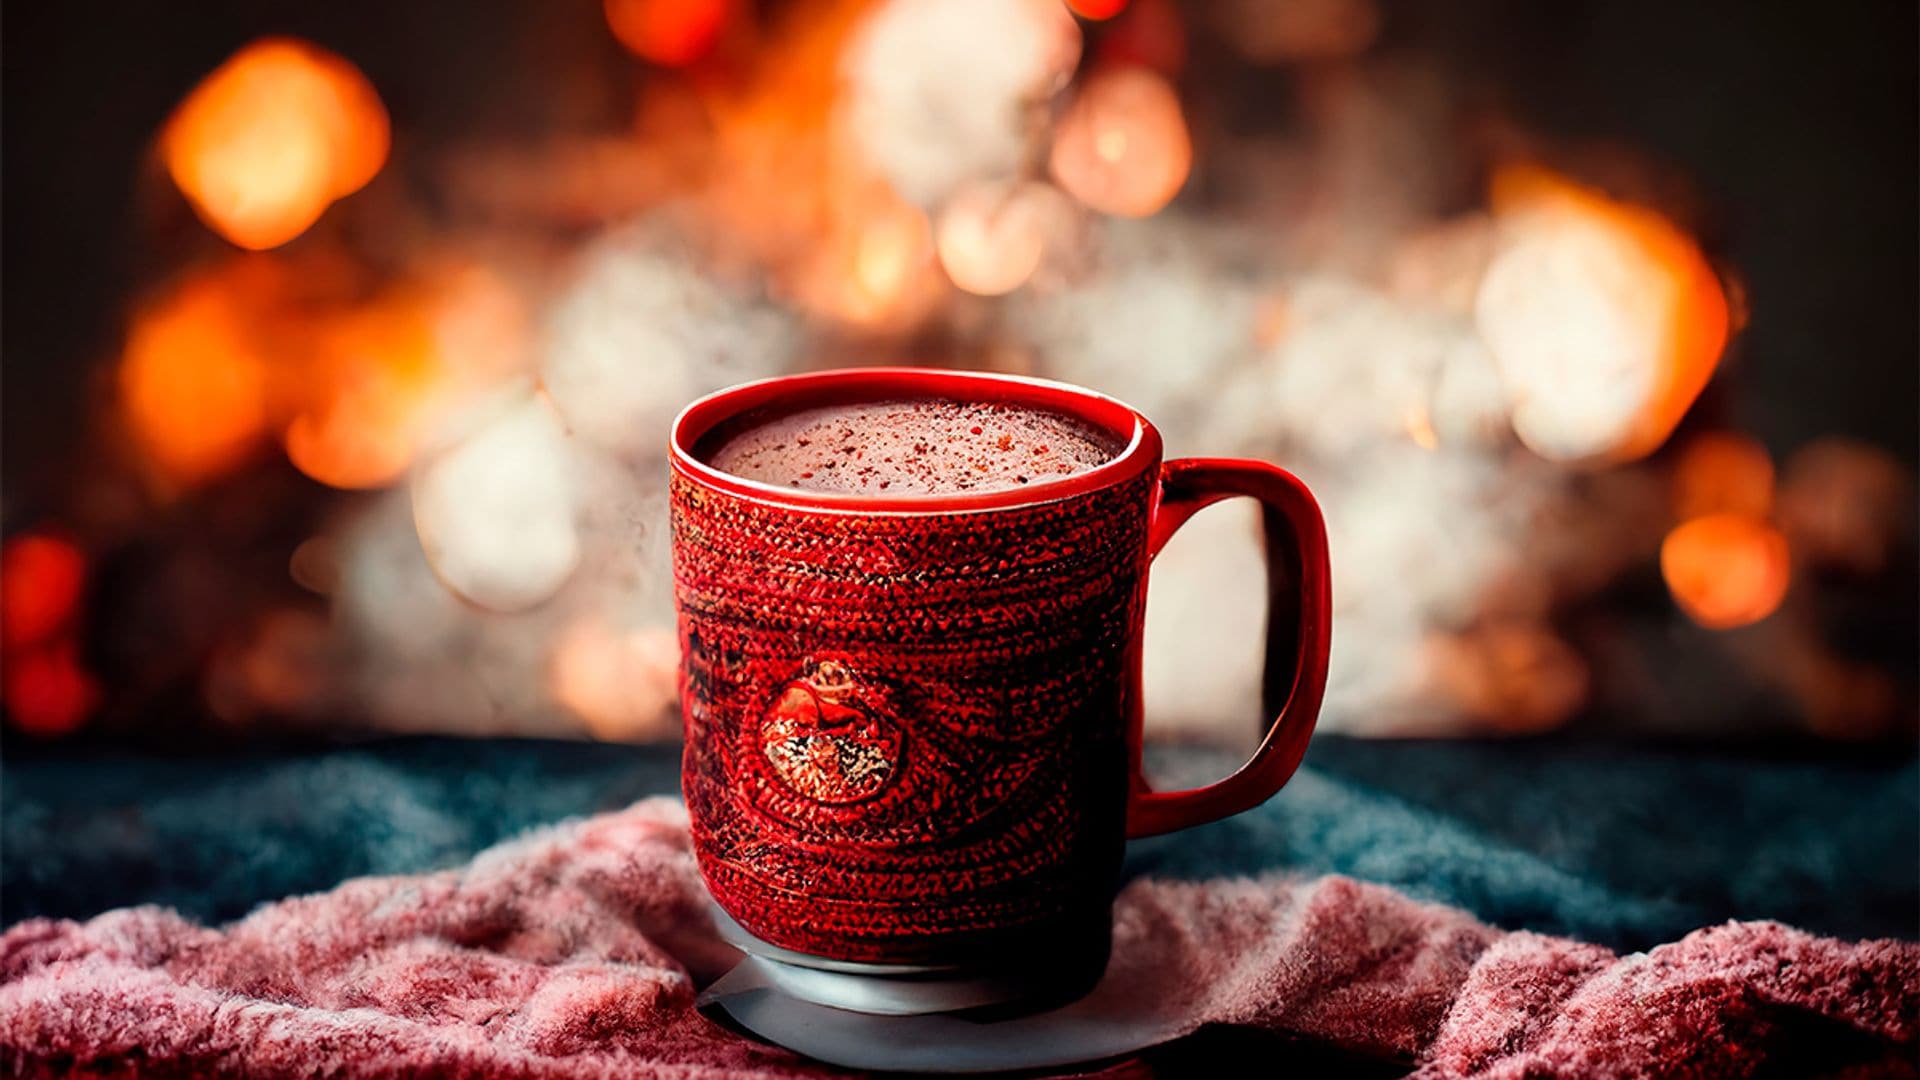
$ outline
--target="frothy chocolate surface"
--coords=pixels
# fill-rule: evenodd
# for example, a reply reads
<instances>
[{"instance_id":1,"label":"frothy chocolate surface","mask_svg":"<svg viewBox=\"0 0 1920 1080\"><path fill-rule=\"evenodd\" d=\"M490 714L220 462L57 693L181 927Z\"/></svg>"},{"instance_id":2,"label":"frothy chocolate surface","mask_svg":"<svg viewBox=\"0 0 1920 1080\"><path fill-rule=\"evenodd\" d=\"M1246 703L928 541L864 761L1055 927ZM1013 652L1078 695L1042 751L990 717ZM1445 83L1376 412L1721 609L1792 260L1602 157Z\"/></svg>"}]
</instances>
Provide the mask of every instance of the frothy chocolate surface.
<instances>
[{"instance_id":1,"label":"frothy chocolate surface","mask_svg":"<svg viewBox=\"0 0 1920 1080\"><path fill-rule=\"evenodd\" d=\"M1046 483L1095 468L1113 458L1121 449L1111 435L1068 415L1018 405L927 399L839 404L788 413L729 436L704 458L714 468L748 479L805 490L886 496L933 495L995 491Z\"/></svg>"}]
</instances>

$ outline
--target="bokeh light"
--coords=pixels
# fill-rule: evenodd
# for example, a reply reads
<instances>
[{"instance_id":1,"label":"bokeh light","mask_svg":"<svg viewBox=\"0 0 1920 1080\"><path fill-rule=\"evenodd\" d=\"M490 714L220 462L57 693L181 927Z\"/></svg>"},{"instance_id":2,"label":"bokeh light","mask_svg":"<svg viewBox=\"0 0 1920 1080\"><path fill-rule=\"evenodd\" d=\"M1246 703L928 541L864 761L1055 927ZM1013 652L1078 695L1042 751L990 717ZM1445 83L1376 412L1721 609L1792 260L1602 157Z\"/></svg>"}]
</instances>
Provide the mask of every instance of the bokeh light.
<instances>
[{"instance_id":1,"label":"bokeh light","mask_svg":"<svg viewBox=\"0 0 1920 1080\"><path fill-rule=\"evenodd\" d=\"M1478 292L1475 319L1513 397L1513 427L1526 446L1550 460L1573 463L1621 462L1642 457L1664 442L1711 376L1728 338L1728 303L1719 282L1695 243L1665 218L1648 209L1616 201L1537 166L1505 167L1495 175L1492 204L1505 236Z\"/></svg>"},{"instance_id":2,"label":"bokeh light","mask_svg":"<svg viewBox=\"0 0 1920 1080\"><path fill-rule=\"evenodd\" d=\"M1669 533L1661 546L1660 563L1663 576L1676 603L1692 620L1709 629L1731 629L1763 620L1778 608L1787 591L1791 570L1788 543L1783 535L1764 520L1740 514L1714 514L1684 522Z\"/></svg>"},{"instance_id":3,"label":"bokeh light","mask_svg":"<svg viewBox=\"0 0 1920 1080\"><path fill-rule=\"evenodd\" d=\"M896 196L884 185L867 186L865 198L848 197L837 211L829 236L803 267L799 290L806 305L839 321L873 332L906 326L929 308L944 286L936 269L932 225L924 211Z\"/></svg>"},{"instance_id":4,"label":"bokeh light","mask_svg":"<svg viewBox=\"0 0 1920 1080\"><path fill-rule=\"evenodd\" d=\"M99 683L80 665L76 644L63 640L30 648L8 656L3 683L9 718L17 729L36 736L49 737L67 734L79 728L101 700Z\"/></svg>"},{"instance_id":5,"label":"bokeh light","mask_svg":"<svg viewBox=\"0 0 1920 1080\"><path fill-rule=\"evenodd\" d=\"M517 393L505 396L475 424L474 432L425 465L411 487L414 524L429 564L442 583L466 600L492 611L511 612L532 608L552 596L575 570L582 553L576 520L575 472L565 432L550 402L540 395Z\"/></svg>"},{"instance_id":6,"label":"bokeh light","mask_svg":"<svg viewBox=\"0 0 1920 1080\"><path fill-rule=\"evenodd\" d=\"M913 272L925 262L928 250L928 226L924 216L908 207L897 213L876 215L859 228L855 245L853 269L856 288L862 296L881 306L901 290Z\"/></svg>"},{"instance_id":7,"label":"bokeh light","mask_svg":"<svg viewBox=\"0 0 1920 1080\"><path fill-rule=\"evenodd\" d=\"M194 484L225 473L245 459L269 425L269 370L255 343L238 277L208 273L188 278L150 307L136 312L119 371L119 399L132 439L148 465L165 478L179 484Z\"/></svg>"},{"instance_id":8,"label":"bokeh light","mask_svg":"<svg viewBox=\"0 0 1920 1080\"><path fill-rule=\"evenodd\" d=\"M1664 699L1598 682L1659 638L1623 583L1660 565L1686 618L1733 627L1784 609L1760 630L1714 643L1749 669L1889 668L1864 611L1911 561L1912 465L1859 442L1815 441L1775 464L1751 437L1708 427L1752 419L1752 400L1683 422L1740 320L1737 272L1709 263L1692 222L1731 223L1633 148L1525 126L1481 92L1494 85L1418 49L1422 30L1376 0L792 0L599 0L495 57L553 91L528 97L455 79L431 93L370 66L410 125L402 176L377 177L393 150L386 105L348 60L296 39L266 38L234 53L177 104L160 137L129 251L141 287L94 420L102 440L21 497L17 525L75 530L17 535L0 566L0 635L22 671L26 723L51 732L83 723L110 686L109 728L197 685L218 719L245 724L339 717L378 728L653 739L671 735L674 688L665 431L684 402L726 385L816 368L912 359L1065 380L1129 400L1190 451L1286 461L1314 486L1345 559L1325 726L1353 733L1546 731L1582 711ZM1258 572L1255 508L1197 541L1196 571L1156 564L1162 591L1202 596ZM1259 690L1255 646L1205 696L1171 693L1161 715L1208 737L1243 730L1226 717ZM1148 658L1174 682L1258 636L1203 614ZM1870 678L1804 676L1804 708L1875 716L1908 703L1910 678L1885 710ZM194 634L148 631L143 574L192 619ZM1579 165L1579 180L1508 160L1522 149ZM1647 684L1693 677L1676 654L1646 662ZM176 185L213 235L182 214Z\"/></svg>"},{"instance_id":9,"label":"bokeh light","mask_svg":"<svg viewBox=\"0 0 1920 1080\"><path fill-rule=\"evenodd\" d=\"M992 296L1010 292L1029 279L1042 261L1055 216L1060 209L1056 191L1047 185L1032 182L1016 184L979 184L961 190L942 210L936 226L936 246L943 269L958 288L977 295Z\"/></svg>"},{"instance_id":10,"label":"bokeh light","mask_svg":"<svg viewBox=\"0 0 1920 1080\"><path fill-rule=\"evenodd\" d=\"M407 293L327 316L313 330L314 359L301 404L284 432L284 446L289 459L301 472L322 483L347 490L385 486L406 470L424 436L441 371L432 333L431 310L420 297Z\"/></svg>"},{"instance_id":11,"label":"bokeh light","mask_svg":"<svg viewBox=\"0 0 1920 1080\"><path fill-rule=\"evenodd\" d=\"M1192 146L1176 93L1165 78L1142 67L1111 68L1091 75L1058 123L1055 133L1050 162L1053 176L1067 192L1094 210L1121 217L1147 217L1164 207L1184 185L1192 163Z\"/></svg>"},{"instance_id":12,"label":"bokeh light","mask_svg":"<svg viewBox=\"0 0 1920 1080\"><path fill-rule=\"evenodd\" d=\"M1081 17L1096 21L1108 19L1117 15L1127 7L1128 0L1067 0L1068 6Z\"/></svg>"},{"instance_id":13,"label":"bokeh light","mask_svg":"<svg viewBox=\"0 0 1920 1080\"><path fill-rule=\"evenodd\" d=\"M622 45L635 56L663 66L682 67L700 60L711 52L725 29L734 9L734 0L605 0L604 8L608 26Z\"/></svg>"},{"instance_id":14,"label":"bokeh light","mask_svg":"<svg viewBox=\"0 0 1920 1080\"><path fill-rule=\"evenodd\" d=\"M86 576L86 557L69 540L46 533L25 533L9 539L0 551L0 641L9 649L41 642L67 627L74 618L83 593Z\"/></svg>"},{"instance_id":15,"label":"bokeh light","mask_svg":"<svg viewBox=\"0 0 1920 1080\"><path fill-rule=\"evenodd\" d=\"M300 328L298 350L305 358L284 439L288 456L301 471L327 485L354 490L388 485L406 471L441 420L469 396L518 375L530 364L528 315L522 297L498 275L458 258L428 259L405 278L382 286L374 295L308 312Z\"/></svg>"},{"instance_id":16,"label":"bokeh light","mask_svg":"<svg viewBox=\"0 0 1920 1080\"><path fill-rule=\"evenodd\" d=\"M273 248L299 236L335 201L362 188L384 164L390 143L389 118L370 82L348 61L315 45L287 38L266 38L245 47L209 75L180 103L161 136L161 150L169 173L204 222L236 245L253 250Z\"/></svg>"},{"instance_id":17,"label":"bokeh light","mask_svg":"<svg viewBox=\"0 0 1920 1080\"><path fill-rule=\"evenodd\" d=\"M1082 29L1059 0L892 0L872 6L834 63L840 76L828 88L839 97L835 112L835 134L902 197L930 211L968 182L1012 178L1024 172L1045 129L1046 105L1069 81L1082 54Z\"/></svg>"},{"instance_id":18,"label":"bokeh light","mask_svg":"<svg viewBox=\"0 0 1920 1080\"><path fill-rule=\"evenodd\" d=\"M1439 436L1434 427L1431 410L1423 406L1413 406L1406 411L1405 424L1408 436L1413 443L1422 449L1431 451L1438 449L1440 442Z\"/></svg>"},{"instance_id":19,"label":"bokeh light","mask_svg":"<svg viewBox=\"0 0 1920 1080\"><path fill-rule=\"evenodd\" d=\"M580 718L589 733L602 741L655 741L676 736L679 718L677 706L679 647L673 630L654 627L621 632L590 618L568 628L555 642L549 665L549 679L554 698Z\"/></svg>"}]
</instances>

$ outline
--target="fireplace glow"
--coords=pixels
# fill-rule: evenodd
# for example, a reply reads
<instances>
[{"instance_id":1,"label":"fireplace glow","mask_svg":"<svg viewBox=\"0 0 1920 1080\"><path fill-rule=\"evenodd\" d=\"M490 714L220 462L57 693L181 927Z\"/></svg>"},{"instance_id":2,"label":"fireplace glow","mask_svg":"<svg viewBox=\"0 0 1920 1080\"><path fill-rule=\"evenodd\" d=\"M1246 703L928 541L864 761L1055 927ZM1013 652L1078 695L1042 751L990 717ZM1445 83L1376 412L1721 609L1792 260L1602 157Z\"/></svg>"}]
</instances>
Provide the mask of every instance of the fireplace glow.
<instances>
[{"instance_id":1,"label":"fireplace glow","mask_svg":"<svg viewBox=\"0 0 1920 1080\"><path fill-rule=\"evenodd\" d=\"M543 396L518 392L496 406L472 434L426 465L411 491L415 525L430 567L446 586L465 599L495 612L522 611L546 600L565 583L581 559L581 544L574 520L578 511L570 448L557 415Z\"/></svg>"},{"instance_id":2,"label":"fireplace glow","mask_svg":"<svg viewBox=\"0 0 1920 1080\"><path fill-rule=\"evenodd\" d=\"M1109 19L1121 13L1127 6L1128 0L1067 0L1069 7L1077 14L1086 19L1097 21Z\"/></svg>"},{"instance_id":3,"label":"fireplace glow","mask_svg":"<svg viewBox=\"0 0 1920 1080\"><path fill-rule=\"evenodd\" d=\"M1060 209L1056 190L1037 182L1014 185L979 185L964 189L946 204L937 223L936 241L942 267L957 287L980 296L998 296L1019 287L1034 273L1045 253L1047 238Z\"/></svg>"},{"instance_id":4,"label":"fireplace glow","mask_svg":"<svg viewBox=\"0 0 1920 1080\"><path fill-rule=\"evenodd\" d=\"M895 0L866 9L841 55L830 60L840 71L836 134L842 134L860 162L883 178L900 197L930 210L970 180L1004 180L1020 176L1043 136L1048 104L1072 75L1083 49L1080 27L1058 0Z\"/></svg>"},{"instance_id":5,"label":"fireplace glow","mask_svg":"<svg viewBox=\"0 0 1920 1080\"><path fill-rule=\"evenodd\" d=\"M135 314L119 370L120 403L131 437L147 466L173 485L191 485L223 474L246 460L269 426L269 364L256 345L248 307L252 299L245 277L235 274L204 273L187 278L165 296Z\"/></svg>"},{"instance_id":6,"label":"fireplace glow","mask_svg":"<svg viewBox=\"0 0 1920 1080\"><path fill-rule=\"evenodd\" d=\"M79 664L76 645L70 641L62 641L22 652L9 658L4 679L5 698L14 726L31 734L43 736L63 734L80 727L98 703L101 693L99 685Z\"/></svg>"},{"instance_id":7,"label":"fireplace glow","mask_svg":"<svg viewBox=\"0 0 1920 1080\"><path fill-rule=\"evenodd\" d=\"M1165 434L1169 456L1248 456L1284 464L1313 486L1333 534L1337 626L1323 727L1371 736L1537 731L1594 724L1692 673L1643 654L1672 620L1753 632L1685 638L1800 703L1809 727L1883 734L1911 715L1911 676L1862 651L1857 606L1911 563L1913 470L1880 448L1785 427L1719 359L1745 317L1740 271L1710 261L1701 222L1757 227L1717 213L1655 154L1546 129L1433 32L1439 20L1371 0L787 0L607 0L540 13L541 34L405 45L492 50L512 95L466 61L395 67L400 45L346 58L285 36L255 41L212 69L162 123L125 262L140 274L84 453L52 498L21 495L0 598L8 668L0 689L22 726L107 731L198 695L214 726L323 721L373 730L672 738L674 686L665 443L671 417L692 398L741 381L824 367L910 362L986 369L1085 384L1141 408ZM1260 689L1260 611L1235 594L1260 574L1258 512L1240 500L1200 517L1153 569L1165 631L1147 634L1146 712L1161 733L1247 735ZM199 618L198 634L149 633L146 599Z\"/></svg>"},{"instance_id":8,"label":"fireplace glow","mask_svg":"<svg viewBox=\"0 0 1920 1080\"><path fill-rule=\"evenodd\" d=\"M902 206L890 212L879 213L857 226L852 267L858 311L883 309L905 290L911 276L925 264L930 251L929 227L924 215L910 207Z\"/></svg>"},{"instance_id":9,"label":"fireplace glow","mask_svg":"<svg viewBox=\"0 0 1920 1080\"><path fill-rule=\"evenodd\" d=\"M69 540L48 534L27 533L9 540L0 551L0 643L9 648L41 643L72 623L80 602L86 574L86 559Z\"/></svg>"},{"instance_id":10,"label":"fireplace glow","mask_svg":"<svg viewBox=\"0 0 1920 1080\"><path fill-rule=\"evenodd\" d=\"M310 329L314 352L301 405L283 433L286 455L300 471L328 486L350 489L384 486L399 476L411 462L428 425L442 371L432 338L428 312L416 297L405 295L328 315Z\"/></svg>"},{"instance_id":11,"label":"fireplace glow","mask_svg":"<svg viewBox=\"0 0 1920 1080\"><path fill-rule=\"evenodd\" d=\"M100 686L80 662L77 624L86 583L87 561L82 552L67 538L49 533L29 533L13 537L0 552L0 646L5 650L0 670L0 690L15 728L39 736L61 735L79 728L101 700Z\"/></svg>"},{"instance_id":12,"label":"fireplace glow","mask_svg":"<svg viewBox=\"0 0 1920 1080\"><path fill-rule=\"evenodd\" d=\"M1666 219L1645 208L1615 201L1536 166L1505 167L1495 178L1492 201L1506 241L1487 270L1476 304L1477 324L1514 399L1514 430L1530 449L1552 461L1617 462L1640 458L1662 444L1711 376L1728 337L1728 303L1719 282L1695 243Z\"/></svg>"},{"instance_id":13,"label":"fireplace glow","mask_svg":"<svg viewBox=\"0 0 1920 1080\"><path fill-rule=\"evenodd\" d=\"M669 67L682 67L699 60L711 52L726 26L734 7L732 0L605 0L605 14L609 27L621 44L638 57Z\"/></svg>"},{"instance_id":14,"label":"fireplace glow","mask_svg":"<svg viewBox=\"0 0 1920 1080\"><path fill-rule=\"evenodd\" d=\"M1438 434L1434 428L1430 411L1425 407L1416 405L1408 409L1406 415L1406 425L1408 436L1416 446L1426 450L1436 450L1440 443Z\"/></svg>"},{"instance_id":15,"label":"fireplace glow","mask_svg":"<svg viewBox=\"0 0 1920 1080\"><path fill-rule=\"evenodd\" d=\"M1779 531L1763 520L1744 515L1728 513L1695 518L1670 531L1660 549L1661 571L1677 604L1697 623L1711 629L1731 629L1757 622L1776 611L1786 593L1790 575L1789 545Z\"/></svg>"},{"instance_id":16,"label":"fireplace glow","mask_svg":"<svg viewBox=\"0 0 1920 1080\"><path fill-rule=\"evenodd\" d=\"M555 699L578 716L593 737L610 741L648 741L674 737L680 722L677 709L679 646L673 630L655 627L622 632L589 618L565 630L556 641L548 669Z\"/></svg>"},{"instance_id":17,"label":"fireplace glow","mask_svg":"<svg viewBox=\"0 0 1920 1080\"><path fill-rule=\"evenodd\" d=\"M1052 148L1051 171L1065 190L1090 208L1120 217L1146 217L1163 208L1184 185L1192 164L1192 147L1177 95L1162 76L1141 67L1122 67L1093 74L1057 124Z\"/></svg>"},{"instance_id":18,"label":"fireplace glow","mask_svg":"<svg viewBox=\"0 0 1920 1080\"><path fill-rule=\"evenodd\" d=\"M267 38L245 47L204 79L180 105L161 136L161 149L170 175L202 219L234 244L254 251L276 247L302 234L333 203L366 185L384 164L389 148L389 118L374 89L354 66L331 52L290 38Z\"/></svg>"},{"instance_id":19,"label":"fireplace glow","mask_svg":"<svg viewBox=\"0 0 1920 1080\"><path fill-rule=\"evenodd\" d=\"M932 227L925 213L877 185L866 199L848 198L841 203L820 249L800 265L798 290L806 306L828 317L874 331L897 330L921 317L936 299L941 285L935 266Z\"/></svg>"},{"instance_id":20,"label":"fireplace glow","mask_svg":"<svg viewBox=\"0 0 1920 1080\"><path fill-rule=\"evenodd\" d=\"M334 488L361 489L390 485L406 471L443 418L476 392L522 373L529 360L526 315L520 296L495 273L456 257L425 258L420 266L363 297L369 283L350 279L322 300L282 294L278 301L290 310L280 319L275 353L281 363L287 412L282 439L288 457L303 473ZM298 293L297 285L289 282L282 293Z\"/></svg>"}]
</instances>

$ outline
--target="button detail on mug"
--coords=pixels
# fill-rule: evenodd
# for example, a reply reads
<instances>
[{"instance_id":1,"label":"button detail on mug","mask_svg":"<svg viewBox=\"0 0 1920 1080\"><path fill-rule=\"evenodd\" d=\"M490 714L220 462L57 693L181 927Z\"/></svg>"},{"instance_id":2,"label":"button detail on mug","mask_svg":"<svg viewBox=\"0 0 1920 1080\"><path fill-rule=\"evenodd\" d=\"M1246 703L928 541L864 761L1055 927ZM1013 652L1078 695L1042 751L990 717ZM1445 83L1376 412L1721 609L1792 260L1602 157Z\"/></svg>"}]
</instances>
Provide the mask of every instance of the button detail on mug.
<instances>
[{"instance_id":1,"label":"button detail on mug","mask_svg":"<svg viewBox=\"0 0 1920 1080\"><path fill-rule=\"evenodd\" d=\"M818 802L837 805L863 801L883 791L899 774L904 741L898 720L875 709L850 666L839 660L809 661L802 674L783 686L765 712L760 729L762 749L775 771L796 793Z\"/></svg>"}]
</instances>

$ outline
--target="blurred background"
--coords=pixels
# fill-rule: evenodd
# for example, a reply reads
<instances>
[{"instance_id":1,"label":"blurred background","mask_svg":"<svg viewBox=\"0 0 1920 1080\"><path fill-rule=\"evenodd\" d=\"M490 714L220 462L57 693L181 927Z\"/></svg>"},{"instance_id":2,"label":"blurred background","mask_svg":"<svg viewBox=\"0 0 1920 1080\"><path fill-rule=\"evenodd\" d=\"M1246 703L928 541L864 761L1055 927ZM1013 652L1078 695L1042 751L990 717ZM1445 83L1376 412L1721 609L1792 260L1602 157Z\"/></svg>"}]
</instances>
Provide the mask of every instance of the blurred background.
<instances>
[{"instance_id":1,"label":"blurred background","mask_svg":"<svg viewBox=\"0 0 1920 1080\"><path fill-rule=\"evenodd\" d=\"M1573 738L1913 747L1920 583L1916 573L1916 8L1897 2L1836 5L1204 0L418 0L408 3L6 4L0 645L7 748L115 743L153 748L427 732L649 742L679 737L663 498L665 425L691 397L742 380L807 368L909 362L1031 373L1092 386L1136 405L1161 424L1172 454L1255 455L1293 468L1320 494L1333 537L1336 638L1325 730L1386 736L1564 733ZM1146 674L1151 735L1242 747L1260 731L1257 516L1230 504L1201 515L1155 566Z\"/></svg>"}]
</instances>

